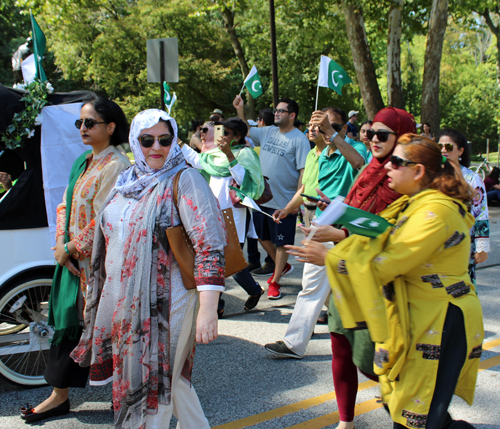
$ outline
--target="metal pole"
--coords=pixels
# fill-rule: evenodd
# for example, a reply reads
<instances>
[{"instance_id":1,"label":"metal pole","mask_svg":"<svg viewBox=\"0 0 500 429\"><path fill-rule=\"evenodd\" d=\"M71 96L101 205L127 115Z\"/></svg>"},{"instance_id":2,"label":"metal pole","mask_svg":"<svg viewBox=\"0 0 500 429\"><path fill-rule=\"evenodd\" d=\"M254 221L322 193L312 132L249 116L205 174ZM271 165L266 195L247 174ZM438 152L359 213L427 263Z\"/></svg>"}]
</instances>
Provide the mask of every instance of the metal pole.
<instances>
[{"instance_id":1,"label":"metal pole","mask_svg":"<svg viewBox=\"0 0 500 429\"><path fill-rule=\"evenodd\" d=\"M269 0L270 16L270 24L271 46L271 59L272 71L273 93L273 105L276 109L278 102L279 98L278 77L277 59L276 40L275 17L274 0Z\"/></svg>"},{"instance_id":2,"label":"metal pole","mask_svg":"<svg viewBox=\"0 0 500 429\"><path fill-rule=\"evenodd\" d=\"M164 88L163 84L165 80L165 59L164 42L160 40L160 77L161 83L160 81L161 89L161 109L165 111L165 95Z\"/></svg>"}]
</instances>

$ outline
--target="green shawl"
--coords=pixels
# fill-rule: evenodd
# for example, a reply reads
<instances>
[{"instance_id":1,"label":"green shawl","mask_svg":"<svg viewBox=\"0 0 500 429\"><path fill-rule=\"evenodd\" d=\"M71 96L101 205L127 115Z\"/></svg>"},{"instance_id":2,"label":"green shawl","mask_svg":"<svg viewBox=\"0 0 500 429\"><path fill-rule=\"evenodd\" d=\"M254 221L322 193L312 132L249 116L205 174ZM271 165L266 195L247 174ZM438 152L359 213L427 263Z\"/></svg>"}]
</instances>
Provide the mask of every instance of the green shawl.
<instances>
[{"instance_id":1,"label":"green shawl","mask_svg":"<svg viewBox=\"0 0 500 429\"><path fill-rule=\"evenodd\" d=\"M238 162L244 168L246 173L240 188L243 193L253 199L259 199L264 191L264 182L259 157L253 149L243 145L234 145L231 149L234 156ZM199 155L199 159L204 171L211 176L222 177L227 177L231 176L229 169L229 163L225 154L217 147Z\"/></svg>"},{"instance_id":2,"label":"green shawl","mask_svg":"<svg viewBox=\"0 0 500 429\"><path fill-rule=\"evenodd\" d=\"M77 302L80 285L80 281L79 277L72 274L66 267L56 264L50 295L49 302L48 324L54 328L54 335L51 341L52 345L58 345L65 339L74 340L78 340L81 330ZM69 226L73 193L76 182L82 173L85 171L87 156L92 151L87 151L77 158L72 167L70 174L69 183L66 196L66 211L65 234L64 239L66 243L70 241L68 230Z\"/></svg>"}]
</instances>

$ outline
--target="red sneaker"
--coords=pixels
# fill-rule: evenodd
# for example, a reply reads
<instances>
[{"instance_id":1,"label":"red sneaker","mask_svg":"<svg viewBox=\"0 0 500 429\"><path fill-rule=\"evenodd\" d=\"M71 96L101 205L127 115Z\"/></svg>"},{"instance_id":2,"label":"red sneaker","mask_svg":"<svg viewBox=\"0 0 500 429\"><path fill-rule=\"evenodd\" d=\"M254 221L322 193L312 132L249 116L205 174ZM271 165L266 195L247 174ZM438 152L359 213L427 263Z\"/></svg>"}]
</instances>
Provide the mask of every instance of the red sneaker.
<instances>
[{"instance_id":1,"label":"red sneaker","mask_svg":"<svg viewBox=\"0 0 500 429\"><path fill-rule=\"evenodd\" d=\"M268 292L268 299L271 299L276 300L281 298L281 289L279 284L275 282L271 282L269 285Z\"/></svg>"},{"instance_id":2,"label":"red sneaker","mask_svg":"<svg viewBox=\"0 0 500 429\"><path fill-rule=\"evenodd\" d=\"M289 274L292 272L294 268L291 264L287 263L286 264L282 272L281 277L285 277L284 276ZM273 273L271 276L267 281L268 284L271 284L273 278L275 273L273 271Z\"/></svg>"}]
</instances>

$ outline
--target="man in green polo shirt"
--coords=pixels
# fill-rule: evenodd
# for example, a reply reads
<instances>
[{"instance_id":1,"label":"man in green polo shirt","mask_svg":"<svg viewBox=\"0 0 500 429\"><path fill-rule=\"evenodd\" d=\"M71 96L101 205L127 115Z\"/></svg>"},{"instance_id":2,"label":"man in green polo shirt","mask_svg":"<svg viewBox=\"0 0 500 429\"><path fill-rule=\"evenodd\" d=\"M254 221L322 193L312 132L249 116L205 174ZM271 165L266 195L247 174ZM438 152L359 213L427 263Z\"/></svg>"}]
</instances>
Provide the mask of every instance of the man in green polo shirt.
<instances>
[{"instance_id":1,"label":"man in green polo shirt","mask_svg":"<svg viewBox=\"0 0 500 429\"><path fill-rule=\"evenodd\" d=\"M367 150L364 144L351 139L346 138L347 124L347 116L343 110L335 107L330 107L313 113L310 125L318 127L327 146L322 152L318 160L319 172L318 178L319 188L328 197L332 199L340 195L345 197L352 182L357 172L366 162ZM279 341L265 345L266 350L277 355L299 359L303 358L308 343L312 335L317 320L323 306L327 302L330 292L330 288L325 267L321 267L305 262L303 273L302 285L303 289L299 294L283 341ZM284 210L275 212L274 219L279 219L299 201L296 195ZM334 243L326 243L332 248Z\"/></svg>"},{"instance_id":2,"label":"man in green polo shirt","mask_svg":"<svg viewBox=\"0 0 500 429\"><path fill-rule=\"evenodd\" d=\"M295 211L303 202L306 208L304 219L306 228L310 226L310 222L315 215L316 208L316 204L309 202L306 198L301 196L302 193L310 196L317 197L319 166L319 159L321 154L327 145L317 126L310 126L307 136L309 140L315 143L315 147L310 150L307 156L302 181L302 185L291 200L284 209L276 210L273 215L276 219L281 219L285 217L290 213Z\"/></svg>"}]
</instances>

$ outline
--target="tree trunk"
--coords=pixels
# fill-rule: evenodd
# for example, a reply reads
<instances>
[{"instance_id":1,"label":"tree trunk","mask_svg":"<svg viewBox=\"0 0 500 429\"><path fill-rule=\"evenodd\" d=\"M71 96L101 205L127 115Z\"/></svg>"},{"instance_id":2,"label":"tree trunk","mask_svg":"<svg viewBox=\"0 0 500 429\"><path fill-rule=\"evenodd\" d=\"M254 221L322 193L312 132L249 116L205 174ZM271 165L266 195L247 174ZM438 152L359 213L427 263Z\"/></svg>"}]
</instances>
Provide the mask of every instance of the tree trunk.
<instances>
[{"instance_id":1,"label":"tree trunk","mask_svg":"<svg viewBox=\"0 0 500 429\"><path fill-rule=\"evenodd\" d=\"M496 66L497 70L497 84L500 89L500 20L499 24L495 26L488 8L486 8L482 14L485 19L488 26L492 32L495 36L496 40L497 56ZM500 121L498 124L498 149L500 153ZM500 18L500 9L498 5L493 12Z\"/></svg>"},{"instance_id":2,"label":"tree trunk","mask_svg":"<svg viewBox=\"0 0 500 429\"><path fill-rule=\"evenodd\" d=\"M384 107L384 105L378 84L370 49L368 43L362 13L359 9L357 9L350 1L346 0L343 2L347 32L357 78L368 119L373 119L376 113Z\"/></svg>"},{"instance_id":3,"label":"tree trunk","mask_svg":"<svg viewBox=\"0 0 500 429\"><path fill-rule=\"evenodd\" d=\"M404 0L394 0L389 14L389 22L387 46L387 81L388 105L394 107L404 109L405 107L402 87L401 70L401 26L402 22L401 9L402 9Z\"/></svg>"},{"instance_id":4,"label":"tree trunk","mask_svg":"<svg viewBox=\"0 0 500 429\"><path fill-rule=\"evenodd\" d=\"M447 24L448 0L433 0L430 19L429 30L426 47L422 89L421 114L421 123L429 123L434 134L438 133L440 126L439 91L440 67L443 45Z\"/></svg>"},{"instance_id":5,"label":"tree trunk","mask_svg":"<svg viewBox=\"0 0 500 429\"><path fill-rule=\"evenodd\" d=\"M234 12L227 8L223 8L221 11L232 46L239 63L242 74L244 80L249 73L250 69L244 55L234 24ZM255 119L255 100L250 95L247 90L247 102L245 105L245 111L247 119Z\"/></svg>"}]
</instances>

